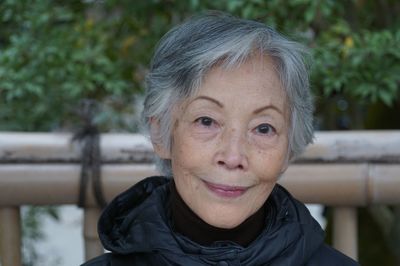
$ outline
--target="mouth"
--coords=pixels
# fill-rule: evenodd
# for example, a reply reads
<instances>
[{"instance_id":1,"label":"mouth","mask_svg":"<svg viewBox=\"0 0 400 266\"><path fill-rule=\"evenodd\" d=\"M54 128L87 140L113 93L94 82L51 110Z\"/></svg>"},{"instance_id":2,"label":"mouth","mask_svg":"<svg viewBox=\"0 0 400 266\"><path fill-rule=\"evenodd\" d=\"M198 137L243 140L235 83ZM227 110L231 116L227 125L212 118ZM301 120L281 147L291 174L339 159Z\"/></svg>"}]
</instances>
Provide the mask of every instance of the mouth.
<instances>
[{"instance_id":1,"label":"mouth","mask_svg":"<svg viewBox=\"0 0 400 266\"><path fill-rule=\"evenodd\" d=\"M237 198L243 195L249 188L249 187L236 186L232 186L217 184L211 183L203 180L203 181L206 186L210 191L218 196L225 198Z\"/></svg>"}]
</instances>

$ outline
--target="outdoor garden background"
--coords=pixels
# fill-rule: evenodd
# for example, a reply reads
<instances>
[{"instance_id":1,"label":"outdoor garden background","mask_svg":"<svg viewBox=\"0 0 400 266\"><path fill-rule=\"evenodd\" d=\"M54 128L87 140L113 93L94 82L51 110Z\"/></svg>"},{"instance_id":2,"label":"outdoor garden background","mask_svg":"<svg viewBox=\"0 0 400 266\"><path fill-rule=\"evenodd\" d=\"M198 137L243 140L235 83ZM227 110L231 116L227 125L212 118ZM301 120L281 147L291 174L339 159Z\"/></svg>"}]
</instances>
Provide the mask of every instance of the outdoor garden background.
<instances>
[{"instance_id":1,"label":"outdoor garden background","mask_svg":"<svg viewBox=\"0 0 400 266\"><path fill-rule=\"evenodd\" d=\"M281 32L307 45L310 49L311 82L316 104L315 130L400 129L400 0L338 0L228 0L224 1L204 0L105 0L101 1L85 0L58 1L42 0L30 1L0 0L0 131L13 131L78 132L85 122L81 115L82 99L95 100L97 109L92 118L102 132L138 132L138 103L143 90L144 79L154 47L159 39L166 31L192 14L207 10L223 10L238 16L262 21ZM359 209L359 260L362 265L400 265L400 206L375 206ZM36 242L44 241L42 221L46 216L57 220L59 216L58 207L24 207L23 218L24 265L40 265ZM329 222L330 211L328 207L325 212Z\"/></svg>"}]
</instances>

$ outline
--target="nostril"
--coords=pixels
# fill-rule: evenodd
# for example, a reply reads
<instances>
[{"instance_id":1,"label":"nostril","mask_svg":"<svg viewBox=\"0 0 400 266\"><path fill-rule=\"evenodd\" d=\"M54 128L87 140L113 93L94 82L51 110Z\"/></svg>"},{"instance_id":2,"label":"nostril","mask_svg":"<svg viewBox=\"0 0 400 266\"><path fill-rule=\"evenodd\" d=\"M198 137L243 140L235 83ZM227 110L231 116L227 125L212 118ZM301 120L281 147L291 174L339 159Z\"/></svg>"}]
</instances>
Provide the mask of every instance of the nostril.
<instances>
[{"instance_id":1,"label":"nostril","mask_svg":"<svg viewBox=\"0 0 400 266\"><path fill-rule=\"evenodd\" d=\"M241 164L236 165L235 163L235 165L231 165L226 163L222 160L220 161L219 161L216 163L220 166L223 166L228 168L230 169L234 169L234 168L242 170L244 169L243 165Z\"/></svg>"}]
</instances>

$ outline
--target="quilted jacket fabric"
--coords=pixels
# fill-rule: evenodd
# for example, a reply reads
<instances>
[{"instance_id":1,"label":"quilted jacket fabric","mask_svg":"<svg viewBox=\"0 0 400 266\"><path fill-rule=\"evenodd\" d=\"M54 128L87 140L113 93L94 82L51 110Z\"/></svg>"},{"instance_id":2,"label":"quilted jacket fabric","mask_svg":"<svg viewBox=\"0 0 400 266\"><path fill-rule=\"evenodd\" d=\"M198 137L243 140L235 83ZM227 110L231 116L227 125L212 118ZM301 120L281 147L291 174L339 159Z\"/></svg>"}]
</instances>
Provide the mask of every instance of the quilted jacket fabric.
<instances>
[{"instance_id":1,"label":"quilted jacket fabric","mask_svg":"<svg viewBox=\"0 0 400 266\"><path fill-rule=\"evenodd\" d=\"M268 200L274 205L276 213L268 215L267 220L273 217L273 221L266 222L266 227L256 240L246 247L242 247L234 243L225 241L219 241L210 246L202 246L179 234L174 232L171 225L170 213L168 209L169 185L170 179L163 177L149 177L138 183L114 199L103 212L98 225L99 235L105 249L109 250L110 252L86 262L83 266L117 266L140 265L191 265L195 266L206 265L250 265L273 265L277 266L302 265L314 266L321 265L328 266L339 265L343 266L358 265L356 262L323 243L324 232L303 204L296 200L281 185L276 185Z\"/></svg>"}]
</instances>

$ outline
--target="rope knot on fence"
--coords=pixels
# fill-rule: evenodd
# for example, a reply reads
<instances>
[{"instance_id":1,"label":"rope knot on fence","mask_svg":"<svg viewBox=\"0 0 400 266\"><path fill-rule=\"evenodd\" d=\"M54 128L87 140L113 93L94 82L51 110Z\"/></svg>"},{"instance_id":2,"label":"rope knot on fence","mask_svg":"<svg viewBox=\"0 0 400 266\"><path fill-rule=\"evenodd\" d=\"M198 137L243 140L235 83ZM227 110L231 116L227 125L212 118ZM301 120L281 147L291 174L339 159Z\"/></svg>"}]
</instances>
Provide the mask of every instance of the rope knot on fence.
<instances>
[{"instance_id":1,"label":"rope knot on fence","mask_svg":"<svg viewBox=\"0 0 400 266\"><path fill-rule=\"evenodd\" d=\"M72 139L74 141L78 141L83 142L81 157L81 166L80 181L78 203L78 207L84 208L86 204L86 193L88 189L88 185L91 179L92 187L95 198L98 205L103 208L106 206L106 202L102 188L101 177L101 160L100 137L99 131L94 121L94 117L98 110L98 104L95 100L85 99L80 102L80 107L78 111L78 114L82 122L82 126L74 135Z\"/></svg>"}]
</instances>

